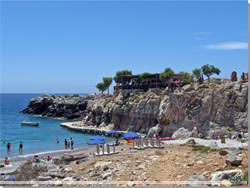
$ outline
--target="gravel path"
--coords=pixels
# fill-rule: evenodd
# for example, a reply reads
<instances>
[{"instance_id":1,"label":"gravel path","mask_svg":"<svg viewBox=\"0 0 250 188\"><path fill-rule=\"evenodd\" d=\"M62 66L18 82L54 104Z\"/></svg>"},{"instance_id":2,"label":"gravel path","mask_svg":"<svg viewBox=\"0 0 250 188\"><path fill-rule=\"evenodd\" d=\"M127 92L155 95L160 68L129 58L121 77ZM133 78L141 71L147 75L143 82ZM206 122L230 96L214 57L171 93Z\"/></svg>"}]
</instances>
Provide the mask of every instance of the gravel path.
<instances>
[{"instance_id":1,"label":"gravel path","mask_svg":"<svg viewBox=\"0 0 250 188\"><path fill-rule=\"evenodd\" d=\"M176 140L163 141L165 145L169 145L173 144L174 145L185 144L188 140L193 139L194 139L197 144L209 147L228 148L238 148L247 147L248 145L248 143L242 143L236 140L228 139L226 139L226 143L224 144L219 140L208 140L197 138L190 138L181 140L180 139Z\"/></svg>"}]
</instances>

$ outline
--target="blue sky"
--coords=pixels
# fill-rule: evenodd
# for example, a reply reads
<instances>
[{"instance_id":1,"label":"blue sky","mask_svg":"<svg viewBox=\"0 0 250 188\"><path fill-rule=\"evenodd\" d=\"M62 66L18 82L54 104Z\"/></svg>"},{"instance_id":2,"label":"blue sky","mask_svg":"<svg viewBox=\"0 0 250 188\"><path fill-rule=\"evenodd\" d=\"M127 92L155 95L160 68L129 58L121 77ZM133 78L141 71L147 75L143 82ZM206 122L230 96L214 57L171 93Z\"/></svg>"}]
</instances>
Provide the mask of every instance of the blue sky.
<instances>
[{"instance_id":1,"label":"blue sky","mask_svg":"<svg viewBox=\"0 0 250 188\"><path fill-rule=\"evenodd\" d=\"M77 1L73 2L65 1L26 2L22 1L18 2L2 2L1 29L1 79L1 92L10 93L82 93L97 92L95 85L105 76L113 76L117 70L128 69L132 70L135 74L143 72L161 72L166 67L172 67L176 72L183 71L190 71L205 64L212 64L220 68L222 72L220 77L230 77L231 72L236 70L239 74L248 70L248 52L247 48L248 36L248 16L247 1L212 2L196 1L191 2L183 1L147 1L129 2L99 1L89 2Z\"/></svg>"}]
</instances>

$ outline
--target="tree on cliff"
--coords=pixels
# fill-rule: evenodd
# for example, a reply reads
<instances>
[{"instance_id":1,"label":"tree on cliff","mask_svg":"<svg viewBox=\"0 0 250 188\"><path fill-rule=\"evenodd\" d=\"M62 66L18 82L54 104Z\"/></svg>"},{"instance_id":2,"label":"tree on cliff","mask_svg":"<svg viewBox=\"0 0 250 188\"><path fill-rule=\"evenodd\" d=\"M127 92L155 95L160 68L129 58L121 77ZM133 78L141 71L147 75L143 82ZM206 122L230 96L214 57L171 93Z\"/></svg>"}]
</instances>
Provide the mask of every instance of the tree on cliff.
<instances>
[{"instance_id":1,"label":"tree on cliff","mask_svg":"<svg viewBox=\"0 0 250 188\"><path fill-rule=\"evenodd\" d=\"M202 74L200 73L202 73L200 68L197 68L192 71L192 72L196 80L199 80L201 78Z\"/></svg>"},{"instance_id":2,"label":"tree on cliff","mask_svg":"<svg viewBox=\"0 0 250 188\"><path fill-rule=\"evenodd\" d=\"M114 81L117 83L121 83L120 76L125 75L132 75L132 71L127 70L124 70L116 72L116 75L114 77Z\"/></svg>"},{"instance_id":3,"label":"tree on cliff","mask_svg":"<svg viewBox=\"0 0 250 188\"><path fill-rule=\"evenodd\" d=\"M199 83L202 83L203 81L203 76L201 68L197 68L192 71L193 73L193 75L198 82L199 80Z\"/></svg>"},{"instance_id":4,"label":"tree on cliff","mask_svg":"<svg viewBox=\"0 0 250 188\"><path fill-rule=\"evenodd\" d=\"M103 93L106 89L105 85L103 84L105 83L100 82L102 83L98 83L96 86L96 87L99 91L100 93L100 90L103 95Z\"/></svg>"},{"instance_id":5,"label":"tree on cliff","mask_svg":"<svg viewBox=\"0 0 250 188\"><path fill-rule=\"evenodd\" d=\"M182 79L181 80L184 84L188 84L194 81L194 76L191 74L187 72L179 72L180 76L181 74Z\"/></svg>"},{"instance_id":6,"label":"tree on cliff","mask_svg":"<svg viewBox=\"0 0 250 188\"><path fill-rule=\"evenodd\" d=\"M205 66L204 64L201 68L203 74L208 77L208 81L210 81L210 76L214 74L215 74L219 75L221 71L220 70L220 69L212 65L206 64Z\"/></svg>"},{"instance_id":7,"label":"tree on cliff","mask_svg":"<svg viewBox=\"0 0 250 188\"><path fill-rule=\"evenodd\" d=\"M142 72L139 76L141 82L145 83L149 82L148 81L147 77L151 75L151 73L145 72L143 74Z\"/></svg>"},{"instance_id":8,"label":"tree on cliff","mask_svg":"<svg viewBox=\"0 0 250 188\"><path fill-rule=\"evenodd\" d=\"M113 80L112 77L103 77L103 83L105 87L105 91L107 89L109 95L109 88L112 83Z\"/></svg>"},{"instance_id":9,"label":"tree on cliff","mask_svg":"<svg viewBox=\"0 0 250 188\"><path fill-rule=\"evenodd\" d=\"M165 72L160 73L160 79L163 80L167 80L171 78L174 74L174 72L171 68L167 68L163 71Z\"/></svg>"}]
</instances>

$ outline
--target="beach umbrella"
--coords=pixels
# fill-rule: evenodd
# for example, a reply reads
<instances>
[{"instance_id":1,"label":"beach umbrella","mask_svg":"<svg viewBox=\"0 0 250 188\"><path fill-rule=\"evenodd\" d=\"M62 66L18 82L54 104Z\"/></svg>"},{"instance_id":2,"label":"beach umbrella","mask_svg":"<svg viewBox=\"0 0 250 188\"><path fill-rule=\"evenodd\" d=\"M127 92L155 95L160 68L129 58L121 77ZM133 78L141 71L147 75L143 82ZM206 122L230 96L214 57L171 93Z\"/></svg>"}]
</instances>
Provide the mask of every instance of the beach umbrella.
<instances>
[{"instance_id":1,"label":"beach umbrella","mask_svg":"<svg viewBox=\"0 0 250 188\"><path fill-rule=\"evenodd\" d=\"M111 131L107 131L106 134L110 135L114 134L117 134L119 132L115 130L109 130Z\"/></svg>"},{"instance_id":2,"label":"beach umbrella","mask_svg":"<svg viewBox=\"0 0 250 188\"><path fill-rule=\"evenodd\" d=\"M138 134L134 132L126 132L128 133L124 133L123 136L122 134L123 138L130 139L135 139L139 137L139 134Z\"/></svg>"},{"instance_id":3,"label":"beach umbrella","mask_svg":"<svg viewBox=\"0 0 250 188\"><path fill-rule=\"evenodd\" d=\"M91 140L95 140L104 141L107 139L103 136L93 136L89 139Z\"/></svg>"},{"instance_id":4,"label":"beach umbrella","mask_svg":"<svg viewBox=\"0 0 250 188\"><path fill-rule=\"evenodd\" d=\"M93 140L89 142L86 143L89 145L97 145L100 144L98 145L103 144L106 142L99 140Z\"/></svg>"}]
</instances>

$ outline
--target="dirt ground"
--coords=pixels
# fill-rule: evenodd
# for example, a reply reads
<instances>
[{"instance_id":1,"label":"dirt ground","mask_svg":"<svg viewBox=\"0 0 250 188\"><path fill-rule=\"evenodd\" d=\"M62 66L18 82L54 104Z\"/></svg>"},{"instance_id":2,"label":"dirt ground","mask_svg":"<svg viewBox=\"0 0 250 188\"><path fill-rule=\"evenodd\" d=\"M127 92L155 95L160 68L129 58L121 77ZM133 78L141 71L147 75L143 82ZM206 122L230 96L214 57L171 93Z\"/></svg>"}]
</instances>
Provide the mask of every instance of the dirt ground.
<instances>
[{"instance_id":1,"label":"dirt ground","mask_svg":"<svg viewBox=\"0 0 250 188\"><path fill-rule=\"evenodd\" d=\"M127 145L117 147L120 152L121 153L108 156L90 157L89 161L79 164L71 164L72 171L68 175L72 175L76 173L84 175L82 180L87 181L100 181L104 179L102 175L109 172L112 174L106 179L109 181L186 181L189 177L195 173L203 173L210 178L211 173L216 171L236 169L240 169L244 172L248 171L247 150L243 150L242 153L243 161L241 166L237 167L233 167L226 165L225 160L226 156L219 155L219 151L208 151L207 153L203 153L200 151L192 151L193 147L172 145L165 146L164 149L152 149L138 150L130 149L131 146ZM95 170L95 165L99 162L112 162L110 167L106 171Z\"/></svg>"}]
</instances>

